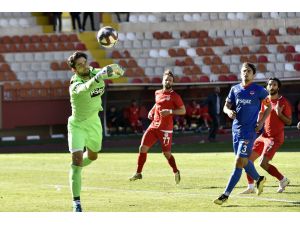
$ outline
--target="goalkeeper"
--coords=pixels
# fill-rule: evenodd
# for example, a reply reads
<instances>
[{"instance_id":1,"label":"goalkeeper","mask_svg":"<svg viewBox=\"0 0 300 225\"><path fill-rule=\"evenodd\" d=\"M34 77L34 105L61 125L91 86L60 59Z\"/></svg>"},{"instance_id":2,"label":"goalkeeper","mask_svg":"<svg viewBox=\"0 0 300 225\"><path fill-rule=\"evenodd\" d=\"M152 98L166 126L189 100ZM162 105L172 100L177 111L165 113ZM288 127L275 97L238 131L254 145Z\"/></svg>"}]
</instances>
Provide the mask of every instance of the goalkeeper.
<instances>
[{"instance_id":1,"label":"goalkeeper","mask_svg":"<svg viewBox=\"0 0 300 225\"><path fill-rule=\"evenodd\" d=\"M68 64L73 72L75 73L71 78L69 90L72 113L68 120L68 140L69 150L72 154L72 162L69 177L70 186L73 198L73 211L78 212L82 211L80 199L81 183L81 172L83 167L87 166L97 159L97 153L101 150L102 140L102 125L98 113L103 110L101 98L104 92L105 84L104 80L118 78L124 75L124 71L118 64L112 64L100 69L90 67L87 62L87 56L85 53L76 51L68 59Z\"/></svg>"}]
</instances>

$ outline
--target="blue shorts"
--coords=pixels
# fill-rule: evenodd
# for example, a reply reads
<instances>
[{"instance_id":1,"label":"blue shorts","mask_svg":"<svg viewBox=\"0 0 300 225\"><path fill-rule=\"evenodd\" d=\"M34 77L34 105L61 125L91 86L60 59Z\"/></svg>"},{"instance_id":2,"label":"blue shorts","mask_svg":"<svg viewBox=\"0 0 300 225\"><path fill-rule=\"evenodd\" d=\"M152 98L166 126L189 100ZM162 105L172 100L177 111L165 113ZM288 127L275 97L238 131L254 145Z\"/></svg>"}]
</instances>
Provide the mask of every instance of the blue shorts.
<instances>
[{"instance_id":1,"label":"blue shorts","mask_svg":"<svg viewBox=\"0 0 300 225\"><path fill-rule=\"evenodd\" d=\"M232 134L233 136L233 147L235 155L241 158L247 158L251 155L254 142L256 138L256 133L254 133L238 134L233 132Z\"/></svg>"}]
</instances>

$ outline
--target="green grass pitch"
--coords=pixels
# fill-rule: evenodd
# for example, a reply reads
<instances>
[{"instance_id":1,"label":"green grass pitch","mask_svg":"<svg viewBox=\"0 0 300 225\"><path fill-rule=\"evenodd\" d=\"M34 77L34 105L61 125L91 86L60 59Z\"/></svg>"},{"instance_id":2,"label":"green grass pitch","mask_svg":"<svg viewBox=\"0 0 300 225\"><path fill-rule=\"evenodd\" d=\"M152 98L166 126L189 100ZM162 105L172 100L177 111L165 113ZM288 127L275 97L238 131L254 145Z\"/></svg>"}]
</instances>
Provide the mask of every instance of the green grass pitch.
<instances>
[{"instance_id":1,"label":"green grass pitch","mask_svg":"<svg viewBox=\"0 0 300 225\"><path fill-rule=\"evenodd\" d=\"M241 179L237 185L227 203L219 207L211 202L224 190L234 165L234 156L230 149L231 145L222 143L197 145L173 146L174 154L178 166L181 171L182 179L180 185L175 185L174 176L166 160L156 147L149 153L143 172L143 179L131 183L128 179L135 172L137 157L136 149L127 149L127 153L122 153L115 149L105 151L99 154L98 160L83 170L82 193L81 198L84 211L91 212L250 212L300 212L300 182L299 169L300 153L298 147L300 141L291 141L283 146L272 161L291 181L285 192L280 194L276 193L279 182L256 165L260 173L267 176L266 185L262 196L237 194L247 186L244 171ZM71 211L71 196L68 184L68 175L70 160L70 153L55 154L0 154L1 169L0 178L0 212L66 212Z\"/></svg>"}]
</instances>

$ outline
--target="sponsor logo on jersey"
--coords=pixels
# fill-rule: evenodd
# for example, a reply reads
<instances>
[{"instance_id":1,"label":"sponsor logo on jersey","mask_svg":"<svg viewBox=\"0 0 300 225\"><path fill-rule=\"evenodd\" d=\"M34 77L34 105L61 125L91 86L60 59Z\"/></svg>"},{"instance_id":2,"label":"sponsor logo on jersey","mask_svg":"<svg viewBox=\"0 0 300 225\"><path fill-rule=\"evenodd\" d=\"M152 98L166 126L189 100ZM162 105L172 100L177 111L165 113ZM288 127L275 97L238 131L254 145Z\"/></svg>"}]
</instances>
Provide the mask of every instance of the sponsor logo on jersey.
<instances>
[{"instance_id":1,"label":"sponsor logo on jersey","mask_svg":"<svg viewBox=\"0 0 300 225\"><path fill-rule=\"evenodd\" d=\"M250 95L254 95L255 93L256 92L252 90L251 92L250 90Z\"/></svg>"},{"instance_id":2,"label":"sponsor logo on jersey","mask_svg":"<svg viewBox=\"0 0 300 225\"><path fill-rule=\"evenodd\" d=\"M97 88L93 90L92 90L90 94L91 98L95 97L99 95L102 95L104 92L104 87L100 88Z\"/></svg>"},{"instance_id":3,"label":"sponsor logo on jersey","mask_svg":"<svg viewBox=\"0 0 300 225\"><path fill-rule=\"evenodd\" d=\"M238 99L238 104L244 104L242 105L251 104L251 99Z\"/></svg>"}]
</instances>

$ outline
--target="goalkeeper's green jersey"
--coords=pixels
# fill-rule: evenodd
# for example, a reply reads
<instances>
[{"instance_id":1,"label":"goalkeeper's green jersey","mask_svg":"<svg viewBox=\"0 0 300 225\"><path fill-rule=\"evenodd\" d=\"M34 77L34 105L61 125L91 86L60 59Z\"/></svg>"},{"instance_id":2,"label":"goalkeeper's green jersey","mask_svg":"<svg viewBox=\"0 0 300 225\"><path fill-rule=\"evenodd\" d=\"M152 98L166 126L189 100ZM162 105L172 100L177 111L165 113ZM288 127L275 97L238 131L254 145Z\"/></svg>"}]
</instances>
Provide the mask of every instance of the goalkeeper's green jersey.
<instances>
[{"instance_id":1,"label":"goalkeeper's green jersey","mask_svg":"<svg viewBox=\"0 0 300 225\"><path fill-rule=\"evenodd\" d=\"M99 78L99 83L95 82L92 82L91 85L87 85L88 80L84 80L76 74L74 74L71 79L69 89L71 106L72 108L72 117L78 121L82 121L92 117L93 116L98 115L98 112L103 110L101 96L103 95L105 88L105 84L103 80ZM101 69L97 69L90 67L90 78L94 77Z\"/></svg>"}]
</instances>

